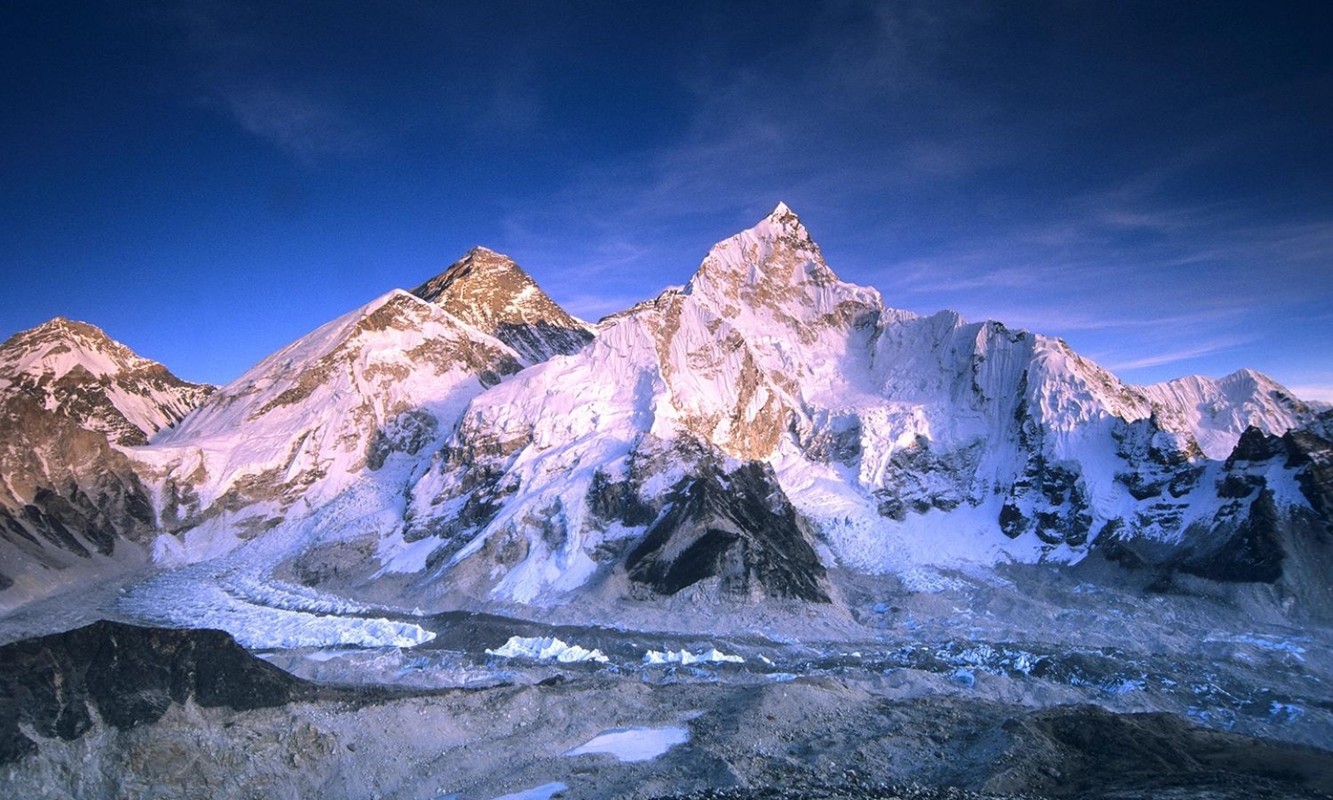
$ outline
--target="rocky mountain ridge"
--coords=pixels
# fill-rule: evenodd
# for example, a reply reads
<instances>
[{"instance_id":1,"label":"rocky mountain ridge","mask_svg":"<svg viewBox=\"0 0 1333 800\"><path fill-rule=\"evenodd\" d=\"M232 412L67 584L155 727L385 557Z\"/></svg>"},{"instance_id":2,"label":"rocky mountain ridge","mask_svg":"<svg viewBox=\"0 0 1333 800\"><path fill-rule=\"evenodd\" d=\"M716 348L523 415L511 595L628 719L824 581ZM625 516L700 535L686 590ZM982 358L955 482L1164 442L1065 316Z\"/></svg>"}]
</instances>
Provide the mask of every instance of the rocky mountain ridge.
<instances>
[{"instance_id":1,"label":"rocky mountain ridge","mask_svg":"<svg viewBox=\"0 0 1333 800\"><path fill-rule=\"evenodd\" d=\"M22 394L50 410L64 415L86 429L102 432L113 443L123 445L144 445L152 435L175 424L211 393L215 387L182 381L161 364L140 357L93 325L58 317L31 329L16 334L0 345L0 392L7 398Z\"/></svg>"},{"instance_id":2,"label":"rocky mountain ridge","mask_svg":"<svg viewBox=\"0 0 1333 800\"><path fill-rule=\"evenodd\" d=\"M180 396L197 407L176 426L122 441L95 427L138 504L121 515L139 522L133 541L151 534L154 558L167 564L213 558L259 539L287 542L270 568L301 562L300 574L323 590L356 595L391 577L419 602L563 603L586 596L831 599L828 569L903 576L969 564L1080 561L1095 553L1167 573L1182 569L1214 579L1278 584L1304 607L1328 594L1317 568L1328 550L1327 419L1266 377L1245 370L1218 381L1190 378L1151 387L1130 386L1054 339L991 322L969 323L950 311L925 317L886 306L877 291L840 281L795 213L781 204L758 225L714 246L688 283L590 327L566 314L510 259L479 247L412 293L394 291L290 344L211 396Z\"/></svg>"}]
</instances>

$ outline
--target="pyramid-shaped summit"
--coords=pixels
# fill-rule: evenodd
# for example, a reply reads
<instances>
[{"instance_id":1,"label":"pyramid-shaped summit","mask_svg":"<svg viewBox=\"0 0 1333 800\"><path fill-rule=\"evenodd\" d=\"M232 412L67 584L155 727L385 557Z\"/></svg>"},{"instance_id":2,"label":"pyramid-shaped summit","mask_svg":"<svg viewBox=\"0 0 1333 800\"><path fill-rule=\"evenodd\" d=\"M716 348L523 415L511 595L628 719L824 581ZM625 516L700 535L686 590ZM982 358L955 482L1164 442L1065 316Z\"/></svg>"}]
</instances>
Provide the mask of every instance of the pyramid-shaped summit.
<instances>
[{"instance_id":1,"label":"pyramid-shaped summit","mask_svg":"<svg viewBox=\"0 0 1333 800\"><path fill-rule=\"evenodd\" d=\"M789 327L808 326L852 308L877 308L881 302L876 290L843 282L826 263L820 250L799 218L785 203L778 203L771 213L752 227L713 245L684 290L727 318L756 314Z\"/></svg>"},{"instance_id":2,"label":"pyramid-shaped summit","mask_svg":"<svg viewBox=\"0 0 1333 800\"><path fill-rule=\"evenodd\" d=\"M411 291L417 297L440 306L459 319L508 344L529 364L542 362L555 355L573 353L593 338L589 327L567 313L509 256L476 246L443 272Z\"/></svg>"}]
</instances>

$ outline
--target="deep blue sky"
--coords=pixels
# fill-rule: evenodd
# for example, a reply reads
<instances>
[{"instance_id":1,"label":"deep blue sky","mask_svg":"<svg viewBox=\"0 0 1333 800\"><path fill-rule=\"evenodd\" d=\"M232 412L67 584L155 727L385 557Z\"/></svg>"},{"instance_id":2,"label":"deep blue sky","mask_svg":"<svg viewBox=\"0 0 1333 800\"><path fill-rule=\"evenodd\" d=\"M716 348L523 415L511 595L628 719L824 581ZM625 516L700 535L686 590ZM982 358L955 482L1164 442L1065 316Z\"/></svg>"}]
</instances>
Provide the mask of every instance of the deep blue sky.
<instances>
[{"instance_id":1,"label":"deep blue sky","mask_svg":"<svg viewBox=\"0 0 1333 800\"><path fill-rule=\"evenodd\" d=\"M478 243L511 254L569 310L592 319L685 281L712 243L752 224L783 199L800 214L842 278L879 287L889 305L929 313L945 307L1064 337L1079 350L1135 382L1256 367L1306 394L1333 399L1333 3L1261 2L769 3L386 3L86 2L9 2L0 39L0 337L60 314L89 321L188 379L225 383L270 351L393 287L411 288Z\"/></svg>"}]
</instances>

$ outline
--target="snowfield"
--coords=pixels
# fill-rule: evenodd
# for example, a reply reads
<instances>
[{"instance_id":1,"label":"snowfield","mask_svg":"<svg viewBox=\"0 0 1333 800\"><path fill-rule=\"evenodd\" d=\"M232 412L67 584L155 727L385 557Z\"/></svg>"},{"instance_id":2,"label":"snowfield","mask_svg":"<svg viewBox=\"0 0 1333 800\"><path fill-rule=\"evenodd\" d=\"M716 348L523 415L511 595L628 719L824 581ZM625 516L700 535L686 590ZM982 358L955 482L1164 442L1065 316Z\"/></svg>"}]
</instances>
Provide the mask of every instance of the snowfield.
<instances>
[{"instance_id":1,"label":"snowfield","mask_svg":"<svg viewBox=\"0 0 1333 800\"><path fill-rule=\"evenodd\" d=\"M585 743L569 751L565 755L570 757L588 754L607 754L623 762L639 762L653 760L674 746L689 741L689 730L682 727L638 727L603 731Z\"/></svg>"}]
</instances>

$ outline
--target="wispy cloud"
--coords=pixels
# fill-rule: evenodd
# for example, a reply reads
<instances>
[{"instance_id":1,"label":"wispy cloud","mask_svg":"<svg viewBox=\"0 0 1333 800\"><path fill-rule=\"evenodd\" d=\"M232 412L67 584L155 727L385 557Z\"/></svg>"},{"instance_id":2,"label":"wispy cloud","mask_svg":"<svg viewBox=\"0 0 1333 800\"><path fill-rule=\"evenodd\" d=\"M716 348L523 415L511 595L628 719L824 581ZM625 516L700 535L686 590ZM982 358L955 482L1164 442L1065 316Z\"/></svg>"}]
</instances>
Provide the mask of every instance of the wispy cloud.
<instances>
[{"instance_id":1,"label":"wispy cloud","mask_svg":"<svg viewBox=\"0 0 1333 800\"><path fill-rule=\"evenodd\" d=\"M266 86L229 86L218 88L227 108L237 123L246 131L270 142L304 162L311 163L325 157L352 155L367 150L368 138L364 131L343 112L331 103L319 101L312 96L297 90Z\"/></svg>"},{"instance_id":2,"label":"wispy cloud","mask_svg":"<svg viewBox=\"0 0 1333 800\"><path fill-rule=\"evenodd\" d=\"M650 139L639 151L596 146L574 176L536 202L516 192L496 245L518 256L557 300L588 319L623 308L687 277L709 243L758 218L777 199L792 202L821 240L854 255L850 267L829 258L844 277L879 287L892 305L923 311L946 308L1070 337L1115 368L1146 371L1226 352L1269 334L1260 328L1283 304L1300 301L1312 277L1333 258L1333 220L1267 222L1240 198L1179 190L1255 143L1252 130L1206 130L1102 164L1108 150L1088 143L1102 119L1125 125L1125 98L1092 94L1050 113L1040 92L994 84L958 60L958 43L991 41L986 11L919 2L885 4L848 1L802 12L801 35L779 36L769 48L739 49L731 33L697 43L698 61L676 63L680 106L672 135ZM306 163L364 153L376 134L337 90L300 71L275 72L261 56L274 42L257 42L226 1L190 0L199 13L192 40L210 89L235 124ZM460 129L517 143L540 141L560 113L545 91L548 61L530 48L450 89Z\"/></svg>"},{"instance_id":3,"label":"wispy cloud","mask_svg":"<svg viewBox=\"0 0 1333 800\"><path fill-rule=\"evenodd\" d=\"M1157 352L1133 358L1118 360L1113 356L1101 360L1112 371L1143 369L1187 361L1238 347L1252 340L1252 337L1225 337L1217 340L1198 342L1187 348Z\"/></svg>"},{"instance_id":4,"label":"wispy cloud","mask_svg":"<svg viewBox=\"0 0 1333 800\"><path fill-rule=\"evenodd\" d=\"M992 312L996 318L1022 326L1047 331L1129 332L1134 333L1151 332L1168 336L1188 330L1195 331L1200 328L1230 325L1243 316L1244 311L1240 309L1212 309L1190 314L1129 316L1103 313L1091 309L1073 310L1065 307L1040 305L1026 307L996 305Z\"/></svg>"},{"instance_id":5,"label":"wispy cloud","mask_svg":"<svg viewBox=\"0 0 1333 800\"><path fill-rule=\"evenodd\" d=\"M1296 396L1304 400L1310 401L1310 400L1333 404L1333 382L1328 384L1308 385L1292 385L1288 387Z\"/></svg>"},{"instance_id":6,"label":"wispy cloud","mask_svg":"<svg viewBox=\"0 0 1333 800\"><path fill-rule=\"evenodd\" d=\"M1314 366L1306 365L1298 365L1288 377L1287 387L1299 398L1333 404L1333 364L1321 363Z\"/></svg>"},{"instance_id":7,"label":"wispy cloud","mask_svg":"<svg viewBox=\"0 0 1333 800\"><path fill-rule=\"evenodd\" d=\"M268 142L307 165L331 157L344 157L368 151L372 140L368 129L335 98L335 92L308 71L281 68L283 48L264 27L259 10L245 3L222 0L186 0L163 14L163 22L178 34L181 60L196 76L202 87L204 105L216 107L241 129Z\"/></svg>"},{"instance_id":8,"label":"wispy cloud","mask_svg":"<svg viewBox=\"0 0 1333 800\"><path fill-rule=\"evenodd\" d=\"M848 3L809 11L804 36L787 38L757 61L727 66L725 73L711 62L679 74L679 84L692 105L681 134L667 143L595 170L567 188L571 206L596 209L601 216L628 221L725 213L786 199L801 202L800 211L815 215L820 198L869 196L943 178L955 181L1013 155L1012 137L976 137L956 133L989 114L989 101L982 97L963 98L932 69L936 46L962 12L942 12L929 3L875 4ZM929 118L894 113L922 97L934 97ZM842 17L849 9L860 12L857 25ZM860 144L866 136L876 143L869 151Z\"/></svg>"},{"instance_id":9,"label":"wispy cloud","mask_svg":"<svg viewBox=\"0 0 1333 800\"><path fill-rule=\"evenodd\" d=\"M1001 253L985 251L965 251L895 263L884 268L884 273L892 275L895 291L902 295L926 295L963 292L975 290L1013 290L1038 286L1049 282L1059 271L1058 267L1028 263L1000 265L995 262L1004 257Z\"/></svg>"}]
</instances>

